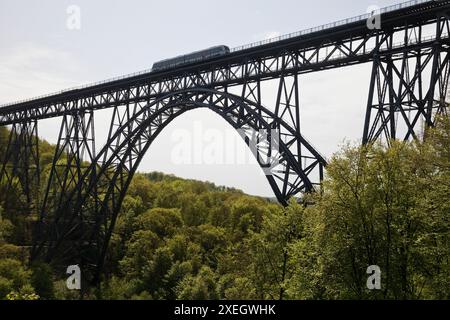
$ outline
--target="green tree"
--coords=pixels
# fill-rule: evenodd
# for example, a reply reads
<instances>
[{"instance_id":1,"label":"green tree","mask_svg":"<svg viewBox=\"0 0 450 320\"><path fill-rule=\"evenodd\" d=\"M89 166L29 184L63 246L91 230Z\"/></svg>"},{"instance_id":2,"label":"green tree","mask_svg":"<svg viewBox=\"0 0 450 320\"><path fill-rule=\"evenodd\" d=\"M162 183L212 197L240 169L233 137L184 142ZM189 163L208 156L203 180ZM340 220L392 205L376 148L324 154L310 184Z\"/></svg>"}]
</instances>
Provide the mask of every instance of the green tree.
<instances>
[{"instance_id":1,"label":"green tree","mask_svg":"<svg viewBox=\"0 0 450 320\"><path fill-rule=\"evenodd\" d=\"M3 209L0 205L0 245L8 239L11 235L13 231L13 227L12 223L8 220L3 218Z\"/></svg>"},{"instance_id":2,"label":"green tree","mask_svg":"<svg viewBox=\"0 0 450 320\"><path fill-rule=\"evenodd\" d=\"M32 267L32 271L30 283L34 287L36 292L40 298L47 299L54 299L54 285L53 280L52 271L51 267L47 264L43 263L35 263Z\"/></svg>"},{"instance_id":3,"label":"green tree","mask_svg":"<svg viewBox=\"0 0 450 320\"><path fill-rule=\"evenodd\" d=\"M423 267L421 272L424 284L422 297L436 299L450 299L450 245L449 241L450 235L450 186L450 114L445 114L437 118L436 126L427 132L425 143L419 144L419 151L414 161L422 164L420 174L420 188L422 195L419 200L418 212L424 212L423 218L426 222L421 239L414 245L414 251Z\"/></svg>"},{"instance_id":4,"label":"green tree","mask_svg":"<svg viewBox=\"0 0 450 320\"><path fill-rule=\"evenodd\" d=\"M219 298L218 291L216 275L214 273L211 269L207 267L203 267L197 276L189 276L184 278L178 286L177 290L178 294L178 299L187 300L216 300Z\"/></svg>"},{"instance_id":5,"label":"green tree","mask_svg":"<svg viewBox=\"0 0 450 320\"><path fill-rule=\"evenodd\" d=\"M25 268L21 262L17 260L13 259L5 258L7 259L0 259L0 299L6 299L8 294L12 294L16 299L20 299L24 295L29 295L34 293L34 289L30 284L31 272Z\"/></svg>"},{"instance_id":6,"label":"green tree","mask_svg":"<svg viewBox=\"0 0 450 320\"><path fill-rule=\"evenodd\" d=\"M137 174L133 179L128 191L129 195L135 198L139 198L142 202L142 206L147 209L153 207L154 203L156 199L156 188L155 184L151 182L148 178L141 174Z\"/></svg>"},{"instance_id":7,"label":"green tree","mask_svg":"<svg viewBox=\"0 0 450 320\"><path fill-rule=\"evenodd\" d=\"M137 230L126 245L126 253L124 258L120 262L122 273L127 276L128 279L142 277L144 271L147 266L148 262L152 260L153 256L157 249L160 241L157 235L150 230Z\"/></svg>"},{"instance_id":8,"label":"green tree","mask_svg":"<svg viewBox=\"0 0 450 320\"><path fill-rule=\"evenodd\" d=\"M151 261L149 261L147 267L145 268L139 292L140 291L146 291L150 293L155 299L168 299L171 293L172 289L170 285L167 280L168 274L171 270L173 265L173 257L170 251L165 247L157 249Z\"/></svg>"},{"instance_id":9,"label":"green tree","mask_svg":"<svg viewBox=\"0 0 450 320\"><path fill-rule=\"evenodd\" d=\"M190 228L188 231L193 242L198 244L200 249L200 253L202 257L202 263L207 266L214 268L217 268L218 258L221 254L225 252L228 243L227 239L226 230L222 228L218 228L207 224L206 225L202 225L196 228Z\"/></svg>"},{"instance_id":10,"label":"green tree","mask_svg":"<svg viewBox=\"0 0 450 320\"><path fill-rule=\"evenodd\" d=\"M180 212L178 209L171 209L155 208L147 211L141 215L136 218L135 223L135 228L141 230L150 230L161 238L169 237L175 234L179 228L183 225Z\"/></svg>"},{"instance_id":11,"label":"green tree","mask_svg":"<svg viewBox=\"0 0 450 320\"><path fill-rule=\"evenodd\" d=\"M231 300L253 300L258 299L258 295L256 289L252 280L244 276L239 276L235 274L229 273L220 277L218 285L219 294L222 299Z\"/></svg>"},{"instance_id":12,"label":"green tree","mask_svg":"<svg viewBox=\"0 0 450 320\"><path fill-rule=\"evenodd\" d=\"M242 197L233 202L231 209L231 224L232 229L236 234L238 238L244 238L249 231L259 232L260 231L264 215L267 213L267 203L262 200L250 197Z\"/></svg>"},{"instance_id":13,"label":"green tree","mask_svg":"<svg viewBox=\"0 0 450 320\"><path fill-rule=\"evenodd\" d=\"M199 195L192 192L186 192L180 196L181 209L181 213L184 224L188 226L198 226L207 222L208 216L209 211L207 206L203 200Z\"/></svg>"},{"instance_id":14,"label":"green tree","mask_svg":"<svg viewBox=\"0 0 450 320\"><path fill-rule=\"evenodd\" d=\"M289 207L286 210L276 207L265 215L260 232L254 232L248 240L252 263L250 268L251 272L247 277L252 280L260 298L267 299L287 299L286 288L297 268L296 264L292 260L291 246L296 241L303 237L303 230L304 208L292 200Z\"/></svg>"},{"instance_id":15,"label":"green tree","mask_svg":"<svg viewBox=\"0 0 450 320\"><path fill-rule=\"evenodd\" d=\"M311 298L360 298L364 299L381 298L404 299L432 298L445 296L442 286L435 287L436 281L448 283L448 239L449 233L448 212L448 198L439 193L436 188L443 189L444 181L436 182L447 174L435 167L439 160L434 160L432 154L439 154L430 138L424 144L414 143L392 142L390 147L375 145L357 148L348 147L332 159L327 169L328 176L324 184L324 193L314 197L315 205L308 208L306 237L294 245L297 263L309 277L305 279L300 272L293 283L293 291L304 290ZM379 265L382 271L382 291L371 291L366 288L366 268L371 265Z\"/></svg>"}]
</instances>

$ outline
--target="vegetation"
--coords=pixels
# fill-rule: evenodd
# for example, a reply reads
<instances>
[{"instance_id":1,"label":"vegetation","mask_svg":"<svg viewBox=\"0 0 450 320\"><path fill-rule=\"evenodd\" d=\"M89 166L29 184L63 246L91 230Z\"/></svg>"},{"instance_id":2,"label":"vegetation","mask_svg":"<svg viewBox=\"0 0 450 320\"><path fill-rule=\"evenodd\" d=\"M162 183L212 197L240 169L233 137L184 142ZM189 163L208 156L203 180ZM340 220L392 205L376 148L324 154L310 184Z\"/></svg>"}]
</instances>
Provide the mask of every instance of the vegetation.
<instances>
[{"instance_id":1,"label":"vegetation","mask_svg":"<svg viewBox=\"0 0 450 320\"><path fill-rule=\"evenodd\" d=\"M390 147L375 145L363 147L346 146L332 158L327 169L323 192L308 196L306 207L293 201L285 208L264 199L246 195L237 190L156 173L136 174L126 197L111 240L103 281L98 289L92 288L89 297L105 299L450 299L449 231L450 201L450 119L444 116L435 128L428 131L425 142L392 142ZM0 299L75 299L78 295L65 289L65 279L58 278L47 264L28 265L27 241L30 237L25 215L17 213L11 203L20 204L22 200L19 192L7 202L3 191L0 198L0 254ZM378 265L381 270L382 290L369 290L366 285L368 275L366 271L369 265ZM45 151L40 156L45 173L51 160L52 147L42 142Z\"/></svg>"}]
</instances>

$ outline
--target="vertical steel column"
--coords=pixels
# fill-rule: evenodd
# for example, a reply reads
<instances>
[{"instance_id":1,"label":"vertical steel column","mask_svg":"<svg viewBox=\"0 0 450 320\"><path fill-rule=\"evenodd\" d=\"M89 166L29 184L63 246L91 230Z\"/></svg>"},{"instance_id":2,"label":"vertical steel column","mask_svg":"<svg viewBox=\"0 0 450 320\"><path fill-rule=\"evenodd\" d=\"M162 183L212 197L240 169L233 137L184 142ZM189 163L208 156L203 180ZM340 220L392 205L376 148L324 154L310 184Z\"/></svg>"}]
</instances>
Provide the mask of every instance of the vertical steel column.
<instances>
[{"instance_id":1,"label":"vertical steel column","mask_svg":"<svg viewBox=\"0 0 450 320\"><path fill-rule=\"evenodd\" d=\"M437 114L444 112L446 104L446 94L450 73L450 53L447 45L441 39L442 34L448 25L448 19L441 18L437 20L435 28L437 33L435 41L432 47L405 49L394 57L389 53L385 54L381 53L374 56L364 128L362 143L368 143L378 140L384 140L389 143L390 139L400 139L404 140L417 139L423 136L424 132L420 128L422 122L428 127L433 126ZM405 43L411 42L420 44L422 40L422 26L417 26L415 31L405 34ZM426 73L431 73L429 82L424 81ZM393 87L398 84L398 88Z\"/></svg>"},{"instance_id":2,"label":"vertical steel column","mask_svg":"<svg viewBox=\"0 0 450 320\"><path fill-rule=\"evenodd\" d=\"M2 156L2 162L0 170L0 180L5 187L4 194L5 200L4 208L8 209L9 203L8 198L11 192L16 192L15 198L23 195L24 199L23 208L10 208L28 211L29 214L37 212L33 212L39 205L40 168L39 157L39 148L38 127L37 120L32 120L12 124L4 154Z\"/></svg>"},{"instance_id":3,"label":"vertical steel column","mask_svg":"<svg viewBox=\"0 0 450 320\"><path fill-rule=\"evenodd\" d=\"M38 258L44 245L48 248L45 259L50 260L53 253L57 249L64 239L69 246L60 250L71 250L73 246L79 247L82 245L77 240L83 232L83 228L90 224L95 213L81 211L73 215L70 209L82 197L83 187L87 182L81 181L84 172L94 160L96 155L95 148L94 113L89 110L63 116L56 148L41 209L39 222L35 233L32 259ZM75 192L76 196L68 199L70 192ZM67 201L72 203L67 211ZM67 239L68 234L74 234ZM95 176L95 169L91 174Z\"/></svg>"}]
</instances>

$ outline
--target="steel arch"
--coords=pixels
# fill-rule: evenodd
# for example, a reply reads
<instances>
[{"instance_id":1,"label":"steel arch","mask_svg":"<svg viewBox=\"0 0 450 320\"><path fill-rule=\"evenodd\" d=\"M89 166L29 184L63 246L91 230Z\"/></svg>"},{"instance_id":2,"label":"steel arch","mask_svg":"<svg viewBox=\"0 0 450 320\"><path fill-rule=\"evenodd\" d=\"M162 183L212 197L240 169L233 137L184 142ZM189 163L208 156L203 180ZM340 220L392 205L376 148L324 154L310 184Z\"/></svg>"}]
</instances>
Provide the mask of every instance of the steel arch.
<instances>
[{"instance_id":1,"label":"steel arch","mask_svg":"<svg viewBox=\"0 0 450 320\"><path fill-rule=\"evenodd\" d=\"M260 141L252 151L261 166L270 164L272 174L265 174L279 202L286 204L290 197L302 191L313 191L316 185L312 178L315 173L320 181L326 161L297 131L266 108L252 101L227 92L208 89L194 89L171 93L146 105L146 107L136 111L132 117L112 135L107 143L87 170L63 205L57 209L53 217L42 217L43 231L46 236L50 234L57 235L52 244L42 240L33 251L33 258L37 258L44 247L49 246L45 258L50 261L84 256L84 263L97 266L97 270L101 269L110 237L125 194L133 176L147 150L163 129L174 119L188 111L198 108L207 108L219 115L235 128L256 132L267 132L266 141ZM89 221L83 220L86 212L94 213L94 220ZM303 151L292 153L291 148L299 142ZM247 134L243 137L248 145L256 138ZM279 134L279 140L269 138L274 130ZM276 155L266 156L275 149L279 149ZM100 195L97 190L102 187L107 191ZM78 245L71 244L71 239L76 239ZM56 253L63 253L63 257L55 257ZM269 159L269 163L265 163L261 158ZM97 167L103 158L101 168ZM75 190L84 190L81 194ZM302 165L302 160L308 162Z\"/></svg>"}]
</instances>

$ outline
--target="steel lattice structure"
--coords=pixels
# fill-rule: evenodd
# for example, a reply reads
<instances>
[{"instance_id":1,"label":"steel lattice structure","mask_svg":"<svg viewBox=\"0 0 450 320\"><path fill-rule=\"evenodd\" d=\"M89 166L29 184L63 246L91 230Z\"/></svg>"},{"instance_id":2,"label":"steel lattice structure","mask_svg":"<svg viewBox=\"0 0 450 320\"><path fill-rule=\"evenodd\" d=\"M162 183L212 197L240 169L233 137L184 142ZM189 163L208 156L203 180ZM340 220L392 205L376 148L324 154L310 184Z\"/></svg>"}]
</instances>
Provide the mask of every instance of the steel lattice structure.
<instances>
[{"instance_id":1,"label":"steel lattice structure","mask_svg":"<svg viewBox=\"0 0 450 320\"><path fill-rule=\"evenodd\" d=\"M300 124L300 78L302 74L364 63L372 63L367 108L362 141L368 143L379 140L414 139L421 137L421 126L433 126L437 114L446 112L446 96L450 71L450 1L426 1L420 0L381 14L381 29L369 29L365 20L357 19L265 44L244 47L225 56L190 64L166 71L149 72L75 89L36 99L0 107L0 126L12 126L6 152L3 156L0 177L10 187L18 187L23 191L29 211L38 213L31 259L43 259L58 264L81 264L95 269L97 280L103 266L109 241L127 189L144 155L161 131L174 119L191 109L206 108L216 113L241 133L242 137L252 150L279 202L285 206L290 197L318 189L323 178L326 161L302 134ZM39 119L62 118L59 137L45 189L35 192L41 184L37 131ZM109 133L103 148L95 150L95 111L109 108L113 113ZM267 90L272 90L273 100L267 98Z\"/></svg>"}]
</instances>

